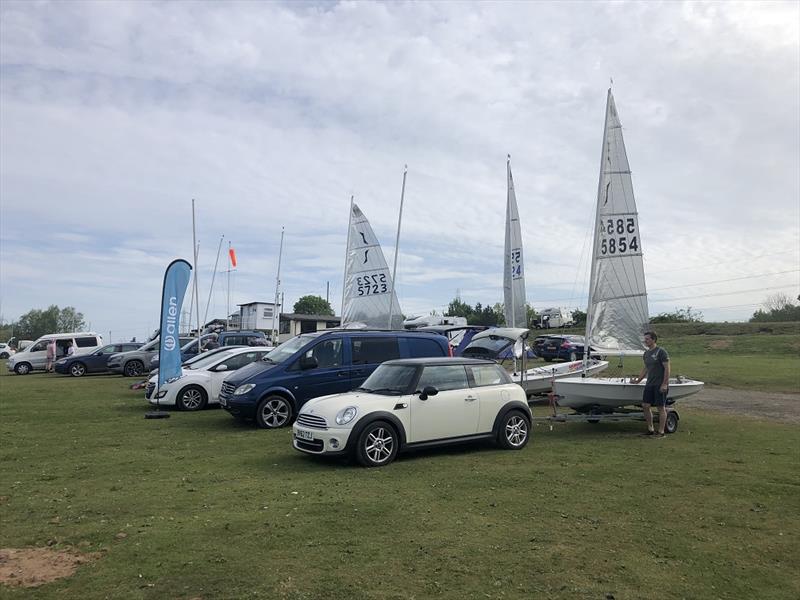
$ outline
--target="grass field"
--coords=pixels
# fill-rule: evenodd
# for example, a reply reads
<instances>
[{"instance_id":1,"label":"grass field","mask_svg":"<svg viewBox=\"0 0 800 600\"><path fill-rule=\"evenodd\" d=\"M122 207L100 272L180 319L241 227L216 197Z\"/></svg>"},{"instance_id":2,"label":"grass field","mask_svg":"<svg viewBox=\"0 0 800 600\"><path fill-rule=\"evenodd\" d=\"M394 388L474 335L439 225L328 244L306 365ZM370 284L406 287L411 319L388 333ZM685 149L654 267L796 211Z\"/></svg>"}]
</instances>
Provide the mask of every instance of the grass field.
<instances>
[{"instance_id":1,"label":"grass field","mask_svg":"<svg viewBox=\"0 0 800 600\"><path fill-rule=\"evenodd\" d=\"M563 598L797 598L800 594L800 428L786 424L683 410L679 432L661 441L640 437L641 423L536 426L531 443L522 452L505 452L483 445L405 455L388 468L368 470L300 455L290 447L290 431L263 431L236 423L223 410L173 414L169 420L145 421L142 393L128 390L129 379L105 376L74 379L49 375L0 376L1 436L0 547L74 548L96 557L70 578L29 589L0 586L2 598L284 598L288 599ZM677 362L687 356L705 356L677 338L664 341ZM774 351L761 358L788 362L784 385L791 387L793 356ZM730 382L723 362L716 355L707 368L709 376ZM743 344L741 356L764 354Z\"/></svg>"}]
</instances>

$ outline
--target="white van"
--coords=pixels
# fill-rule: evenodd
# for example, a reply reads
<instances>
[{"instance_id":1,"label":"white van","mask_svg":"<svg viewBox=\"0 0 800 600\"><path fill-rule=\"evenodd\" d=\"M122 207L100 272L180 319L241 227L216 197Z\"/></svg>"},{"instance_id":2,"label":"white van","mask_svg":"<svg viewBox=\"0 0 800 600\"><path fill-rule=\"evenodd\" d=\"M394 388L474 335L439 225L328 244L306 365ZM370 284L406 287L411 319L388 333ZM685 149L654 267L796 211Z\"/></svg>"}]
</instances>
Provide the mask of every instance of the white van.
<instances>
[{"instance_id":1,"label":"white van","mask_svg":"<svg viewBox=\"0 0 800 600\"><path fill-rule=\"evenodd\" d=\"M7 361L7 369L21 375L29 374L32 370L45 370L47 361L47 343L52 340L56 340L56 356L54 361L67 355L69 346L74 342L76 347L75 355L91 353L104 344L101 336L93 332L76 332L70 333L49 334L41 337L24 349L13 354Z\"/></svg>"}]
</instances>

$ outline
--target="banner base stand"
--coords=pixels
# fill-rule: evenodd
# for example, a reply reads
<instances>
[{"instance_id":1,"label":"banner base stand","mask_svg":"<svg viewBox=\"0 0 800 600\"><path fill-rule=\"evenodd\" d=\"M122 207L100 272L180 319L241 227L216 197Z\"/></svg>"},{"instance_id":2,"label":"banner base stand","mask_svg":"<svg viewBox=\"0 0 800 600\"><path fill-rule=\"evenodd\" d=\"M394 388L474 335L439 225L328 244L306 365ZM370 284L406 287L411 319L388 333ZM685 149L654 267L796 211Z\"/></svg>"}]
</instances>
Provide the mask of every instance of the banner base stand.
<instances>
[{"instance_id":1,"label":"banner base stand","mask_svg":"<svg viewBox=\"0 0 800 600\"><path fill-rule=\"evenodd\" d=\"M145 415L144 419L157 419L170 418L170 413L162 411L148 411Z\"/></svg>"}]
</instances>

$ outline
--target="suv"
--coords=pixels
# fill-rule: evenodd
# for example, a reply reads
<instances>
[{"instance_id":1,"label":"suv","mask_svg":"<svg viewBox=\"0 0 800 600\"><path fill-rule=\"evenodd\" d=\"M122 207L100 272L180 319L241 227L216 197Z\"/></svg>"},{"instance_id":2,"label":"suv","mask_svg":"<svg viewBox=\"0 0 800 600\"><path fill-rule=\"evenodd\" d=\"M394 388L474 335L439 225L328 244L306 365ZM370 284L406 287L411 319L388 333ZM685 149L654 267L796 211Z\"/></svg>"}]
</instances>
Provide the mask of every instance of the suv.
<instances>
[{"instance_id":1,"label":"suv","mask_svg":"<svg viewBox=\"0 0 800 600\"><path fill-rule=\"evenodd\" d=\"M295 449L311 454L350 455L365 467L384 466L393 461L399 451L412 448L488 439L496 441L502 448L520 450L527 444L530 432L531 414L524 390L512 381L507 372L493 361L459 358L417 359L389 361L379 366L360 388L350 393L319 398L306 403L300 412L293 429L293 444Z\"/></svg>"},{"instance_id":2,"label":"suv","mask_svg":"<svg viewBox=\"0 0 800 600\"><path fill-rule=\"evenodd\" d=\"M159 338L157 337L140 348L135 350L111 355L108 360L107 365L108 370L115 373L120 373L126 376L140 376L146 373L145 367L150 365L150 361L152 357L157 355L159 350ZM186 336L182 336L178 338L181 346L190 342L193 338Z\"/></svg>"},{"instance_id":3,"label":"suv","mask_svg":"<svg viewBox=\"0 0 800 600\"><path fill-rule=\"evenodd\" d=\"M299 409L310 399L326 395L347 392L361 385L381 362L399 358L430 357L445 357L449 354L447 337L436 334L407 331L347 330L339 329L299 335L273 350L263 360L246 366L232 374L223 383L220 395L220 404L235 417L241 419L254 419L259 427L272 429L288 425Z\"/></svg>"},{"instance_id":4,"label":"suv","mask_svg":"<svg viewBox=\"0 0 800 600\"><path fill-rule=\"evenodd\" d=\"M230 330L218 333L218 342L220 346L268 346L267 338L264 332L252 330Z\"/></svg>"}]
</instances>

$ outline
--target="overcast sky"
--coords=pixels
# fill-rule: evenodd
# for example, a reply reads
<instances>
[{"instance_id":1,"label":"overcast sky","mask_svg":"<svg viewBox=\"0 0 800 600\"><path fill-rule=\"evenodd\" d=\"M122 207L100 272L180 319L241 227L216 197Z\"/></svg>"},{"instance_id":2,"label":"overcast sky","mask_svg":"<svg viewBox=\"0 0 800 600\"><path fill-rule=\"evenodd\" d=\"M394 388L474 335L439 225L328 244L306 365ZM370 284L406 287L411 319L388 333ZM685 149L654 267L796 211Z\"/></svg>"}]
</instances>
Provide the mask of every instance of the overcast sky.
<instances>
[{"instance_id":1,"label":"overcast sky","mask_svg":"<svg viewBox=\"0 0 800 600\"><path fill-rule=\"evenodd\" d=\"M466 303L502 301L506 155L510 152L524 240L528 300L536 306L585 307L591 225L594 213L606 93L610 78L623 127L638 205L651 315L689 305L701 309L707 320L746 320L769 293L800 294L800 5L796 2L711 3L493 2L382 3L372 2L3 2L0 6L0 314L8 322L32 308L71 305L82 311L93 329L115 339L144 335L157 326L163 269L175 257L191 258L191 199L196 198L201 305L205 308L219 236L231 241L240 261L231 286L232 303L273 299L281 226L286 229L281 278L287 309L303 294L327 294L339 314L349 198L352 193L371 222L391 263L404 163L409 167L396 289L405 315L441 311L458 292ZM225 316L225 277L217 277L208 318Z\"/></svg>"}]
</instances>

